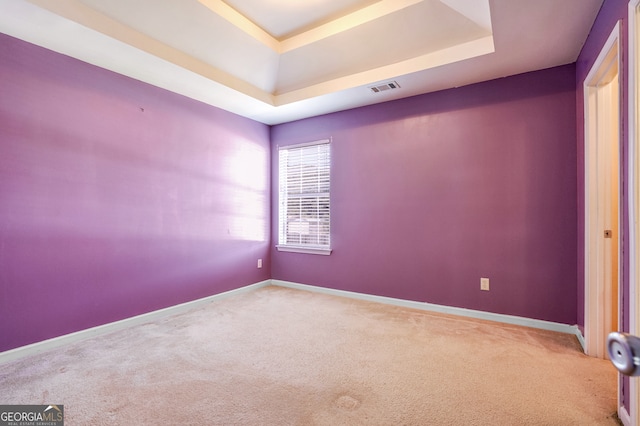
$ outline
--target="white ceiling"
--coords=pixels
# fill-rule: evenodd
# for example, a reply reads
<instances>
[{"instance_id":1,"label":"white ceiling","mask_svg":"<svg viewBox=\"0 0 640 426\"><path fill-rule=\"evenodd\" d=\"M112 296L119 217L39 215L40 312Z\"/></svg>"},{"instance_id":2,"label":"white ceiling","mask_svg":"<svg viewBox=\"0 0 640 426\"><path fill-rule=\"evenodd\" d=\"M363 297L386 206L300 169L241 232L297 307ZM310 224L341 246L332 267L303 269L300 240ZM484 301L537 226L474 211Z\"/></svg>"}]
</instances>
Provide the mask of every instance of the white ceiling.
<instances>
[{"instance_id":1,"label":"white ceiling","mask_svg":"<svg viewBox=\"0 0 640 426\"><path fill-rule=\"evenodd\" d=\"M575 62L603 0L225 0L0 0L0 31L67 55L268 124L276 124L312 116L386 101ZM374 94L368 87L396 80L400 88Z\"/></svg>"}]
</instances>

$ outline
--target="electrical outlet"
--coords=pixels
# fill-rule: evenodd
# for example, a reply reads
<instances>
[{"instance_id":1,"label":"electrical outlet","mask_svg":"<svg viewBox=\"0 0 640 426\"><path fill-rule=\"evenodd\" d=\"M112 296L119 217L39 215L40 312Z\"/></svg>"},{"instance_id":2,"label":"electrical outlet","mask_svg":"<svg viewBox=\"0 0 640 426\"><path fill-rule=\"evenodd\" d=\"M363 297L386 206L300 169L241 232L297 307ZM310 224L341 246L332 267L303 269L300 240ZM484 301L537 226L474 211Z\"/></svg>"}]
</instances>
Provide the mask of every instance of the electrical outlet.
<instances>
[{"instance_id":1,"label":"electrical outlet","mask_svg":"<svg viewBox=\"0 0 640 426\"><path fill-rule=\"evenodd\" d=\"M489 278L481 278L480 283L481 287L479 288L484 291L489 291L490 289L489 282Z\"/></svg>"},{"instance_id":2,"label":"electrical outlet","mask_svg":"<svg viewBox=\"0 0 640 426\"><path fill-rule=\"evenodd\" d=\"M262 259L258 259L257 264L257 268L262 268Z\"/></svg>"}]
</instances>

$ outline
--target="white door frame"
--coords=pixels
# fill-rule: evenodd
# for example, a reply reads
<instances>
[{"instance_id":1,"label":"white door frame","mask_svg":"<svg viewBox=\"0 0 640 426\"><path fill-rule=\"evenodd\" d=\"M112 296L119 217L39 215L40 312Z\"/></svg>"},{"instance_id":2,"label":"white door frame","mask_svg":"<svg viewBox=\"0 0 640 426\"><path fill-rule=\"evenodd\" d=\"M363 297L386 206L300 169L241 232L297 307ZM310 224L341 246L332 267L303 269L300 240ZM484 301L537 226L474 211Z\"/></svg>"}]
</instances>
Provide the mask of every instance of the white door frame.
<instances>
[{"instance_id":1,"label":"white door frame","mask_svg":"<svg viewBox=\"0 0 640 426\"><path fill-rule=\"evenodd\" d=\"M638 192L640 188L640 96L637 92L640 88L640 71L638 64L640 57L640 0L630 0L628 12L628 40L629 50L628 71L629 75L628 124L629 128L628 181L628 211L630 220L629 229L630 235L629 241L630 257L629 274L630 278L629 289L629 333L640 336L640 263L640 226L639 222L640 208L640 197ZM640 423L640 385L637 378L630 378L630 403L628 413L620 400L619 416L625 424L636 425Z\"/></svg>"},{"instance_id":2,"label":"white door frame","mask_svg":"<svg viewBox=\"0 0 640 426\"><path fill-rule=\"evenodd\" d=\"M617 121L618 148L616 153L611 153L612 147L608 146L611 131L610 108L603 108L604 103L611 103L611 90L608 84L611 74L618 76L621 68L620 59L620 21L615 26L584 82L585 134L585 336L586 354L601 358L606 358L606 335L611 328L613 297L618 297L618 307L620 307L620 296L612 294L611 285L606 285L604 277L606 271L603 267L606 255L604 231L611 228L610 218L606 218L605 212L611 207L608 200L598 200L598 194L604 194L606 181L602 176L610 176L610 171L602 169L612 166L612 155L619 155L620 149L619 142L620 138L619 119ZM614 94L619 105L620 99L620 84L617 84L618 92ZM618 256L618 283L620 276L620 256ZM618 228L618 253L620 253L620 233ZM618 199L618 224L621 211ZM606 188L609 194L611 188ZM618 172L618 185L620 189Z\"/></svg>"}]
</instances>

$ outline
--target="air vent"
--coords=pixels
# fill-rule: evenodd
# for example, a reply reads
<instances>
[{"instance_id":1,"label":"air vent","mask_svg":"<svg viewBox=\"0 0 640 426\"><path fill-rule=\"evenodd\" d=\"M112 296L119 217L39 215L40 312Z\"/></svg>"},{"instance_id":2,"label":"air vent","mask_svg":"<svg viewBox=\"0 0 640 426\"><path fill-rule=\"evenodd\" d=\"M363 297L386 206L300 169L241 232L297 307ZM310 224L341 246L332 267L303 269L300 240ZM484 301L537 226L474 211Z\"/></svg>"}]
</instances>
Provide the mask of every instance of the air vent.
<instances>
[{"instance_id":1,"label":"air vent","mask_svg":"<svg viewBox=\"0 0 640 426\"><path fill-rule=\"evenodd\" d=\"M396 81L392 81L384 84L370 87L370 90L375 93L378 93L386 91L400 88L400 86Z\"/></svg>"}]
</instances>

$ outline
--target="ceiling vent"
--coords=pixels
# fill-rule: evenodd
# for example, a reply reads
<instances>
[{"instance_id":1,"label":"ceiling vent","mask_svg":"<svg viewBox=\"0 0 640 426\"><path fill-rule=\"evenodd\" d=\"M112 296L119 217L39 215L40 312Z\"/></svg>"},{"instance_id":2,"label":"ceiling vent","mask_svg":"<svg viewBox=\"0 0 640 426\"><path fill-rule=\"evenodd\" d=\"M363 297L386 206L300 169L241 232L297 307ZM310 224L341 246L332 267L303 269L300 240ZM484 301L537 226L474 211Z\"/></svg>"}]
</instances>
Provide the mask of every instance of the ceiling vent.
<instances>
[{"instance_id":1,"label":"ceiling vent","mask_svg":"<svg viewBox=\"0 0 640 426\"><path fill-rule=\"evenodd\" d=\"M392 81L384 84L370 87L370 90L374 93L378 93L386 91L400 88L400 86L396 81Z\"/></svg>"}]
</instances>

